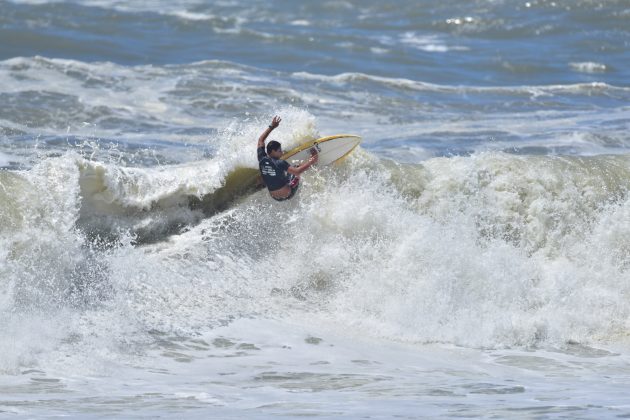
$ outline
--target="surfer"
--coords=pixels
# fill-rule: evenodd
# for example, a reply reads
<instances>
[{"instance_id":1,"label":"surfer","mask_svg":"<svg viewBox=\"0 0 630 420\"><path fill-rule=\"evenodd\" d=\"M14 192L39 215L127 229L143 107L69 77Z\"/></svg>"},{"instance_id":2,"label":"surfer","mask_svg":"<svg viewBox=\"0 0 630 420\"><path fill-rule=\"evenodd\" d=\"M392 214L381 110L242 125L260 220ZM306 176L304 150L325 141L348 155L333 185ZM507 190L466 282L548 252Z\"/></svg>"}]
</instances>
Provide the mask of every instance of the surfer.
<instances>
[{"instance_id":1,"label":"surfer","mask_svg":"<svg viewBox=\"0 0 630 420\"><path fill-rule=\"evenodd\" d=\"M300 174L306 170L318 161L317 151L314 148L311 152L311 157L301 165L294 167L280 157L283 155L281 144L277 141L273 140L268 143L265 150L265 141L271 132L278 127L281 121L280 117L274 116L271 123L258 139L257 154L260 170L263 180L269 191L272 198L278 201L284 201L293 197L298 189L299 185Z\"/></svg>"}]
</instances>

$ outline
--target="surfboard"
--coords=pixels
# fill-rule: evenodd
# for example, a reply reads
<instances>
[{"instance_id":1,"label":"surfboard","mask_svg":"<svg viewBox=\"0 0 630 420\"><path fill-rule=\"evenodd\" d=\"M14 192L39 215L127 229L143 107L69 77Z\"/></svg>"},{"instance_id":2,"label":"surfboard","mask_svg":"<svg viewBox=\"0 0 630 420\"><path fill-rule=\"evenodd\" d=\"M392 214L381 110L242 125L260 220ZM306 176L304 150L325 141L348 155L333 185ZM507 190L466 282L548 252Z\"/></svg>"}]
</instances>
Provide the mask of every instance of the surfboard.
<instances>
[{"instance_id":1,"label":"surfboard","mask_svg":"<svg viewBox=\"0 0 630 420\"><path fill-rule=\"evenodd\" d=\"M319 166L331 165L340 161L352 152L361 142L361 137L356 135L346 134L339 134L320 138L307 142L283 154L282 158L292 165L298 165L308 160L311 156L311 149L316 149L318 153L319 157L317 164Z\"/></svg>"}]
</instances>

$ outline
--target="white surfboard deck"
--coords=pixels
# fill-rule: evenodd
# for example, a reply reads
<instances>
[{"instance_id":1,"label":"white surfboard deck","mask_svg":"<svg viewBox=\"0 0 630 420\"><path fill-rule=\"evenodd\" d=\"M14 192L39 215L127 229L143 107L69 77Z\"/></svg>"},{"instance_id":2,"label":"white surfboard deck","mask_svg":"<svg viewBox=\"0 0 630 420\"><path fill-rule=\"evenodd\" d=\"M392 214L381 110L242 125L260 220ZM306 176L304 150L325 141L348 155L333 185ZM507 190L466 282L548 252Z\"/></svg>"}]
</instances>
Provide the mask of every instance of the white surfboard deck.
<instances>
[{"instance_id":1,"label":"white surfboard deck","mask_svg":"<svg viewBox=\"0 0 630 420\"><path fill-rule=\"evenodd\" d=\"M315 148L318 152L319 158L317 163L318 167L332 164L341 160L356 148L361 143L361 137L356 135L344 134L338 134L321 138L307 142L285 153L282 158L292 165L298 165L308 160L311 156L311 149Z\"/></svg>"}]
</instances>

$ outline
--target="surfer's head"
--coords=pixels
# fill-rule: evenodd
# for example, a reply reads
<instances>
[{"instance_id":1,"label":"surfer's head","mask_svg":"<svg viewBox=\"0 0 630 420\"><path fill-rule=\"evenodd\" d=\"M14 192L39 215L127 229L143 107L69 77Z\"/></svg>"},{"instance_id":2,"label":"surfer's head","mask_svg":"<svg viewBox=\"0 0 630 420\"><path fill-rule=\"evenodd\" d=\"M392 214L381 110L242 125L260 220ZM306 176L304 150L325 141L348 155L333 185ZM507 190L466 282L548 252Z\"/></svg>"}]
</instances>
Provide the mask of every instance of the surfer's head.
<instances>
[{"instance_id":1,"label":"surfer's head","mask_svg":"<svg viewBox=\"0 0 630 420\"><path fill-rule=\"evenodd\" d=\"M268 143L266 147L267 153L269 156L277 159L281 157L283 153L282 154L282 149L281 144L277 141L273 140Z\"/></svg>"}]
</instances>

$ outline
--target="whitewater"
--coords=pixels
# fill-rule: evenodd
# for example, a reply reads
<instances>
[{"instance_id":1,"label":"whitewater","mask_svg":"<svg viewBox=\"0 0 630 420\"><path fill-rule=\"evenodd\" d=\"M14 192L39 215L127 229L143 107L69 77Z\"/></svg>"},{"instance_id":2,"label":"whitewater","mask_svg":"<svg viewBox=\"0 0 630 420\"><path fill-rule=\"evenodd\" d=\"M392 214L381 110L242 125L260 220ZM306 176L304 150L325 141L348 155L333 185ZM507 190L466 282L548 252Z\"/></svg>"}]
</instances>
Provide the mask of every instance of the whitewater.
<instances>
[{"instance_id":1,"label":"whitewater","mask_svg":"<svg viewBox=\"0 0 630 420\"><path fill-rule=\"evenodd\" d=\"M630 111L628 7L624 1L453 2L451 6L403 1L396 7L379 2L109 1L0 1L0 366L0 418L256 418L313 416L323 418L622 418L630 415L630 154ZM256 140L275 114L283 119L272 135L286 150L317 137L345 132L362 135L363 143L339 165L306 171L296 198L280 203L244 182L257 171Z\"/></svg>"}]
</instances>

